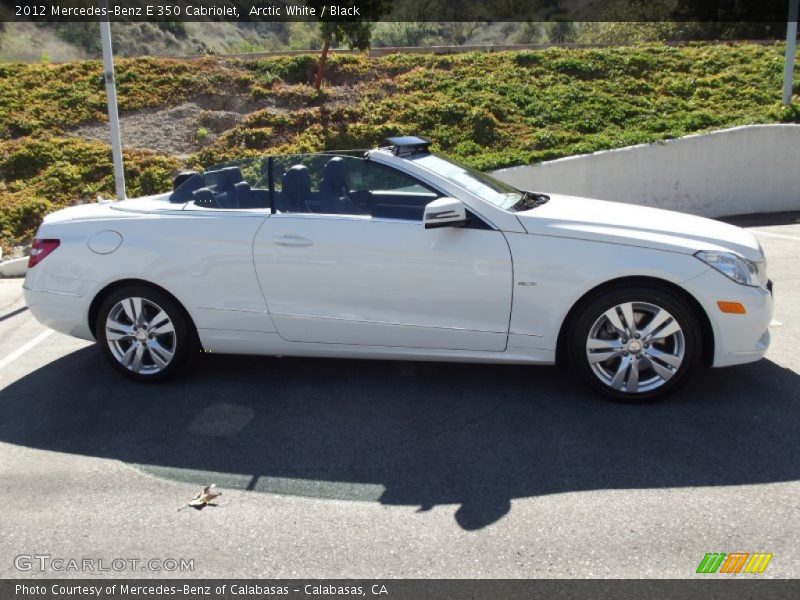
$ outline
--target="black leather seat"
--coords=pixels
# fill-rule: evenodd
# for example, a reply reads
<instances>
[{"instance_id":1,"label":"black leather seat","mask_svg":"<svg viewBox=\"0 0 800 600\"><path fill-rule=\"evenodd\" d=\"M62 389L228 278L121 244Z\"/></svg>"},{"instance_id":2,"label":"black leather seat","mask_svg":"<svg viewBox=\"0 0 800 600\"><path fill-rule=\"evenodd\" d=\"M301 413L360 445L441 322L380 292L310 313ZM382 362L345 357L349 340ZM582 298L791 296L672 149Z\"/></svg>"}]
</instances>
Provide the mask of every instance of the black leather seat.
<instances>
[{"instance_id":1,"label":"black leather seat","mask_svg":"<svg viewBox=\"0 0 800 600\"><path fill-rule=\"evenodd\" d=\"M197 207L211 208L221 208L220 204L211 189L207 188L200 188L191 193L195 204Z\"/></svg>"},{"instance_id":2,"label":"black leather seat","mask_svg":"<svg viewBox=\"0 0 800 600\"><path fill-rule=\"evenodd\" d=\"M276 209L281 212L310 212L308 202L311 196L311 180L308 168L303 165L294 165L287 170L282 177L281 182L281 192L276 199Z\"/></svg>"},{"instance_id":3,"label":"black leather seat","mask_svg":"<svg viewBox=\"0 0 800 600\"><path fill-rule=\"evenodd\" d=\"M343 209L351 204L348 200L349 190L347 166L344 159L340 157L332 157L324 166L321 173L322 177L319 187L321 204L321 211L326 213L339 214L345 212Z\"/></svg>"},{"instance_id":4,"label":"black leather seat","mask_svg":"<svg viewBox=\"0 0 800 600\"><path fill-rule=\"evenodd\" d=\"M270 208L270 197L269 190L258 188L251 188L250 193L250 206L247 208Z\"/></svg>"},{"instance_id":5,"label":"black leather seat","mask_svg":"<svg viewBox=\"0 0 800 600\"><path fill-rule=\"evenodd\" d=\"M233 201L237 208L255 208L252 205L252 197L250 185L246 181L241 181L233 185Z\"/></svg>"},{"instance_id":6,"label":"black leather seat","mask_svg":"<svg viewBox=\"0 0 800 600\"><path fill-rule=\"evenodd\" d=\"M237 201L235 186L239 183L243 181L241 170L237 167L228 167L219 171L216 188L217 192L217 199L221 208L231 209L240 207Z\"/></svg>"},{"instance_id":7,"label":"black leather seat","mask_svg":"<svg viewBox=\"0 0 800 600\"><path fill-rule=\"evenodd\" d=\"M232 188L237 183L243 181L243 177L240 168L235 166L222 169L223 178L221 182L222 187L226 188Z\"/></svg>"},{"instance_id":8,"label":"black leather seat","mask_svg":"<svg viewBox=\"0 0 800 600\"><path fill-rule=\"evenodd\" d=\"M205 186L205 180L202 174L194 172L189 173L183 173L178 176L183 178L178 187L170 194L170 202L177 203L184 203L193 200L193 192Z\"/></svg>"}]
</instances>

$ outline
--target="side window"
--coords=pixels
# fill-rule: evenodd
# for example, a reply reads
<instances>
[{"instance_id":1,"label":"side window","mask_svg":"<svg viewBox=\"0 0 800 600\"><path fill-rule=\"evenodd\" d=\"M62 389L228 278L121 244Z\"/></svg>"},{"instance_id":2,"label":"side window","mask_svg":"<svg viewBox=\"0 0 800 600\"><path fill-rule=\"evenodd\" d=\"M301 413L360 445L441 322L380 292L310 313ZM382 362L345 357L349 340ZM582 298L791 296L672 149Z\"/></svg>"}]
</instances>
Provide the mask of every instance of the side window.
<instances>
[{"instance_id":1,"label":"side window","mask_svg":"<svg viewBox=\"0 0 800 600\"><path fill-rule=\"evenodd\" d=\"M361 160L353 171L351 184L353 189L370 191L375 193L388 192L425 194L431 192L426 187L412 177L393 169L374 162Z\"/></svg>"},{"instance_id":2,"label":"side window","mask_svg":"<svg viewBox=\"0 0 800 600\"><path fill-rule=\"evenodd\" d=\"M282 213L311 213L356 215L421 221L425 204L441 196L412 177L388 167L361 158L317 154L275 157L273 164L273 179L275 187L275 209Z\"/></svg>"}]
</instances>

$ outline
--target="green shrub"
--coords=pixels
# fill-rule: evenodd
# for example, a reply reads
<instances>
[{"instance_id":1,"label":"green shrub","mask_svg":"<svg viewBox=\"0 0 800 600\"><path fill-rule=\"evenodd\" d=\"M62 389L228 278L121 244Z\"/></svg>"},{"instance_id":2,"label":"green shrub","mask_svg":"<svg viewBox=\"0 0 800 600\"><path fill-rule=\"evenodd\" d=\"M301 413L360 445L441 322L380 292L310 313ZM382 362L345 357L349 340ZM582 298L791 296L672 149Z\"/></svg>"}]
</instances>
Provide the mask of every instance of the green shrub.
<instances>
[{"instance_id":1,"label":"green shrub","mask_svg":"<svg viewBox=\"0 0 800 600\"><path fill-rule=\"evenodd\" d=\"M700 43L676 47L649 45L591 50L555 48L539 51L452 54L448 55L402 54L371 58L361 54L331 54L326 75L328 86L320 95L310 85L319 57L315 54L247 60L211 57L192 61L147 58L118 60L117 75L121 111L173 106L193 98L227 106L232 97L270 106L252 113L183 162L196 167L254 154L374 147L393 134L420 134L431 138L435 150L446 152L480 169L492 169L633 144L663 140L693 132L751 123L800 122L800 104L780 105L784 45L737 44L725 46ZM97 60L60 64L0 64L0 201L3 246L29 239L44 212L115 191L108 145L64 137L65 130L85 122L105 120L106 102L101 65ZM183 165L178 159L147 152L125 151L126 180L130 196L169 190L173 172ZM205 137L199 128L196 139Z\"/></svg>"},{"instance_id":2,"label":"green shrub","mask_svg":"<svg viewBox=\"0 0 800 600\"><path fill-rule=\"evenodd\" d=\"M0 189L0 239L4 251L8 251L12 246L21 245L30 243L33 234L45 215L53 210L53 204L41 197L32 196L27 192L8 193Z\"/></svg>"},{"instance_id":3,"label":"green shrub","mask_svg":"<svg viewBox=\"0 0 800 600\"><path fill-rule=\"evenodd\" d=\"M29 241L44 214L80 201L93 201L99 193L109 198L114 196L114 182L111 152L109 145L70 138L43 137L29 138L0 142L0 200L2 237L0 241L5 248L15 244ZM146 151L124 151L127 192L132 196L169 191L173 174L180 166L179 160L169 157L165 157Z\"/></svg>"}]
</instances>

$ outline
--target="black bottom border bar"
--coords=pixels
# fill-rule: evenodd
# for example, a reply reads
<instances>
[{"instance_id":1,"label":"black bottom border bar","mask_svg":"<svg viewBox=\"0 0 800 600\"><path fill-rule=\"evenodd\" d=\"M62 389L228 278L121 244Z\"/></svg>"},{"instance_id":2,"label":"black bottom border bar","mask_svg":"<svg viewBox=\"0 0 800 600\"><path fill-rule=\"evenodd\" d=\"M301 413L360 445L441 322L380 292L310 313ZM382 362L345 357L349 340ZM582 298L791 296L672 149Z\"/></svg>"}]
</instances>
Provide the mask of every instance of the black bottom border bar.
<instances>
[{"instance_id":1,"label":"black bottom border bar","mask_svg":"<svg viewBox=\"0 0 800 600\"><path fill-rule=\"evenodd\" d=\"M299 599L339 599L368 598L397 600L526 599L559 600L563 599L622 600L644 599L765 600L800 597L800 580L776 579L726 579L711 576L687 580L625 580L515 579L511 580L427 579L208 579L0 579L0 599L5 600L78 600L91 598L97 600L181 599L202 600L242 599L246 600Z\"/></svg>"}]
</instances>

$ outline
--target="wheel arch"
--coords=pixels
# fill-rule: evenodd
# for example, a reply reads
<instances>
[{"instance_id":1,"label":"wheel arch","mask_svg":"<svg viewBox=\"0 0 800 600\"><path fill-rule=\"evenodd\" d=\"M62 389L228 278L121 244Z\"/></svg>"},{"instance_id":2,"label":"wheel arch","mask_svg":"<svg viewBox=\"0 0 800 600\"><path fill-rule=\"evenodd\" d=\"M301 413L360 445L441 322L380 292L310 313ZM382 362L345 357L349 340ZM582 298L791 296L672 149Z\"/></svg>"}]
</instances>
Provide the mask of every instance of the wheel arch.
<instances>
[{"instance_id":1,"label":"wheel arch","mask_svg":"<svg viewBox=\"0 0 800 600\"><path fill-rule=\"evenodd\" d=\"M715 343L714 335L710 320L705 310L697 299L688 291L675 283L655 277L645 276L628 276L610 280L600 284L589 290L574 303L563 320L558 334L556 352L557 363L566 364L566 340L569 326L579 313L581 308L598 296L609 290L621 287L637 285L646 285L660 287L673 293L685 300L697 318L701 333L701 349L702 365L711 366L714 357Z\"/></svg>"},{"instance_id":2,"label":"wheel arch","mask_svg":"<svg viewBox=\"0 0 800 600\"><path fill-rule=\"evenodd\" d=\"M149 281L135 278L127 278L112 282L103 287L95 296L90 304L89 310L87 315L89 328L94 338L97 339L96 322L98 313L104 301L113 293L118 290L128 286L142 286L149 287L162 293L170 297L176 304L182 312L188 323L195 338L199 339L196 326L189 312L183 304L173 293L161 286Z\"/></svg>"}]
</instances>

